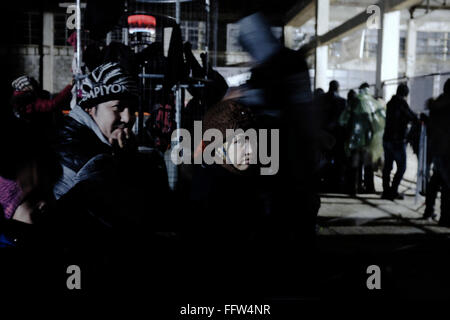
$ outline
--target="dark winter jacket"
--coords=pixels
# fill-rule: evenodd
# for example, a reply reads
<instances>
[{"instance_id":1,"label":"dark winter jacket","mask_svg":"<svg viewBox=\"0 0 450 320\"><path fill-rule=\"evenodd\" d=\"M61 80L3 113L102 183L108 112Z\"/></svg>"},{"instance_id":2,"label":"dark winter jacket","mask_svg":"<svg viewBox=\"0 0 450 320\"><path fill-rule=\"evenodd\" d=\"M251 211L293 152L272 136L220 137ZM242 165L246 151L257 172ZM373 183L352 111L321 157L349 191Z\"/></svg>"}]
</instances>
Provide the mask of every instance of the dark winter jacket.
<instances>
[{"instance_id":1,"label":"dark winter jacket","mask_svg":"<svg viewBox=\"0 0 450 320\"><path fill-rule=\"evenodd\" d=\"M436 155L450 155L450 96L443 94L430 104L430 119L429 123L430 127L430 137L431 143L432 153Z\"/></svg>"},{"instance_id":2,"label":"dark winter jacket","mask_svg":"<svg viewBox=\"0 0 450 320\"><path fill-rule=\"evenodd\" d=\"M210 165L199 166L195 168L194 176L192 186L191 198L193 206L191 223L200 228L200 232L206 237L213 237L222 240L241 239L248 239L253 232L258 229L258 223L261 223L263 210L262 202L258 197L259 188L257 182L257 176L235 174L219 165L214 164Z\"/></svg>"},{"instance_id":3,"label":"dark winter jacket","mask_svg":"<svg viewBox=\"0 0 450 320\"><path fill-rule=\"evenodd\" d=\"M156 214L163 215L172 212L168 200L169 192L167 175L162 155L157 152L142 154L133 149L122 152L113 152L113 148L102 134L100 130L92 119L80 107L76 106L65 120L57 138L55 148L60 157L60 162L63 168L63 175L54 188L55 196L62 207L61 211L75 210L77 212L88 212L104 225L130 226L130 230L143 222L154 218ZM148 202L149 197L158 201ZM166 210L162 210L161 206L166 206Z\"/></svg>"},{"instance_id":4,"label":"dark winter jacket","mask_svg":"<svg viewBox=\"0 0 450 320\"><path fill-rule=\"evenodd\" d=\"M429 105L430 112L429 129L430 133L430 137L429 137L431 152L433 160L445 182L450 187L450 108L450 95L446 94L443 94Z\"/></svg>"},{"instance_id":5,"label":"dark winter jacket","mask_svg":"<svg viewBox=\"0 0 450 320\"><path fill-rule=\"evenodd\" d=\"M62 125L58 132L55 145L56 152L59 154L61 163L63 170L63 175L54 188L55 197L58 199L64 194L68 192L75 184L81 181L81 177L78 174L81 170L89 161L95 157L103 154L112 155L112 147L108 141L103 135L100 130L91 117L77 105L70 113L68 117L65 117Z\"/></svg>"},{"instance_id":6,"label":"dark winter jacket","mask_svg":"<svg viewBox=\"0 0 450 320\"><path fill-rule=\"evenodd\" d=\"M410 109L407 102L401 97L397 95L394 95L387 105L386 118L386 124L383 139L384 141L393 142L404 142L406 137L407 129L408 124L413 121L417 121L417 117L415 113Z\"/></svg>"},{"instance_id":7,"label":"dark winter jacket","mask_svg":"<svg viewBox=\"0 0 450 320\"><path fill-rule=\"evenodd\" d=\"M322 104L323 102L322 108L322 112L321 116L322 120L322 128L329 132L336 135L339 130L338 120L340 116L344 110L346 106L346 100L335 93L329 92L323 95Z\"/></svg>"}]
</instances>

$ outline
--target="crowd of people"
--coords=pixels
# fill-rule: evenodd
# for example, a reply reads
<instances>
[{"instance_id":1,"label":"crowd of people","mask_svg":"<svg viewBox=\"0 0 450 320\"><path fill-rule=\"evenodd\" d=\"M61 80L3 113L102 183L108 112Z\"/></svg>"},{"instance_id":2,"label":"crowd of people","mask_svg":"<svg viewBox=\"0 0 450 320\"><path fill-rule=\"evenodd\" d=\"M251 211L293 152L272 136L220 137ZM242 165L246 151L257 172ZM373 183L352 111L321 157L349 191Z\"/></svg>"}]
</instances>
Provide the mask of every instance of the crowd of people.
<instances>
[{"instance_id":1,"label":"crowd of people","mask_svg":"<svg viewBox=\"0 0 450 320\"><path fill-rule=\"evenodd\" d=\"M318 88L315 93L315 104L321 109L321 151L321 191L330 192L347 193L354 196L358 193L376 193L374 182L374 171L382 168L382 191L381 198L391 200L402 200L405 196L398 191L407 167L407 144L410 143L418 156L419 135L413 133L422 125L426 126L428 148L426 172L433 171L426 187L426 207L423 218L435 218L434 206L438 191L441 190L441 216L438 223L449 227L448 183L444 181L449 169L449 141L448 127L450 104L449 96L450 79L445 84L443 93L436 99L430 99L427 104L427 110L419 115L412 111L407 102L409 87L404 83L399 84L396 93L385 106L383 100L374 98L369 92L370 87L366 82L360 86L358 94L353 90L348 91L347 100L339 96L339 83L333 79L330 84L328 93ZM396 165L396 172L391 180L394 161Z\"/></svg>"},{"instance_id":2,"label":"crowd of people","mask_svg":"<svg viewBox=\"0 0 450 320\"><path fill-rule=\"evenodd\" d=\"M382 157L382 141L385 124L386 112L382 103L370 95L368 83L364 83L360 86L358 94L353 90L348 91L347 100L339 96L339 85L337 81L333 80L327 93L321 94L316 94L316 103L321 113L321 126L323 139L327 143L323 143L321 184L327 188L322 191L344 192L353 195L357 193L374 193L374 170L379 164Z\"/></svg>"},{"instance_id":3,"label":"crowd of people","mask_svg":"<svg viewBox=\"0 0 450 320\"><path fill-rule=\"evenodd\" d=\"M237 90L223 90L224 80L217 73L212 79L212 90L206 95L206 113L202 116L203 130L216 129L222 132L226 140L214 150L216 157L236 160L213 164L204 163L180 169L180 182L175 190L169 188L167 172L161 148L142 148L132 131L139 99L135 76L119 61L104 61L87 72L79 85L79 95L71 95L72 84L54 97L42 97L38 82L26 75L12 82L13 96L0 126L3 151L10 156L1 158L0 169L0 247L17 249L8 251L7 264L2 264L2 274L19 274L24 285L31 279L23 276L25 266L38 257L42 262L42 274L48 276L55 267L49 261L70 262L88 269L95 284L93 289L134 288L142 285L142 278L153 268L173 276L160 278L153 273L152 279L168 289L179 281L197 286L200 274L206 287L213 285L206 279L219 271L215 266L204 270L205 266L229 265L230 275L222 277L221 286L230 287L244 280L259 286L258 276L275 272L274 285L285 276L283 284L296 285L292 273L299 275L297 252L305 259L313 246L317 214L321 203L316 190L317 160L315 118L308 70L304 55L280 46L254 69L252 78L246 86ZM260 163L249 164L256 152L245 137L229 136L227 129L256 129L261 128L280 130L280 169L275 176L259 176ZM249 94L256 90L269 93L262 107L247 102ZM33 255L28 261L16 260L22 249ZM205 104L202 97L194 96L195 101L185 107ZM128 276L118 280L114 272L125 271ZM62 115L61 105L72 107L67 115ZM153 256L153 264L147 265L148 255ZM208 148L208 142L203 140L200 148ZM45 128L41 118L49 118ZM266 263L267 259L285 263ZM107 283L109 278L117 279L113 283ZM11 287L21 288L15 281ZM149 136L142 141L148 141L155 137Z\"/></svg>"},{"instance_id":4,"label":"crowd of people","mask_svg":"<svg viewBox=\"0 0 450 320\"><path fill-rule=\"evenodd\" d=\"M408 125L420 122L406 102L409 87L400 83L396 95L385 105L369 93L369 85L363 82L358 93L351 89L346 99L339 96L339 83L331 80L329 91L312 93L306 60L302 52L281 47L257 14L243 21L248 37L243 34L243 44L257 62L247 83L239 88L228 88L223 78L203 61L203 67L197 62L188 45L184 45L185 68L202 77L208 75L210 79L203 91L192 85L193 98L183 109L182 127L193 131L193 120L203 120L203 131L216 128L226 139L214 149L215 157L225 161L180 166L178 184L174 190L169 187L166 167L162 152L170 148L168 139L174 128L172 119L164 123L162 115L142 133L146 137L138 142L132 129L140 99L134 70L111 52L88 67L85 75L51 98L31 76L21 76L12 82L12 97L8 107L3 109L0 130L1 143L5 156L0 158L0 247L27 249L41 256L88 266L101 288L117 270L126 269L130 276L105 288L138 286L150 266L145 262L150 254L157 262L159 272L172 273L171 284L181 279L198 286L196 275L214 275L219 269L208 266L225 264L231 274L222 278L221 286L236 286L240 280L253 281L258 292L258 275L276 271L278 281L296 286L294 274L298 274L309 265L297 261L308 261L316 229L316 219L320 206L319 190L354 194L375 192L374 172L383 166L383 199L401 199L398 189L406 168L406 139ZM427 192L427 207L424 217L433 217L436 194L441 189L441 223L449 226L450 151L449 147L450 81L446 82L443 95L429 102L430 115L420 117L428 125L433 173ZM262 129L279 129L279 145L271 147L280 151L279 171L274 175L258 175L262 164L249 162L257 154L246 138L238 135L229 136L227 129ZM27 262L16 265L2 264L2 268L22 273ZM201 141L200 145L192 147L192 155L209 147L209 141ZM154 133L168 123L163 140ZM398 169L391 183L390 176L394 161ZM174 106L173 95L167 94L165 103ZM70 113L63 116L60 108L69 106ZM155 277L161 283L170 279ZM203 286L216 286L205 280ZM114 271L104 272L112 265ZM8 251L13 257L18 251Z\"/></svg>"}]
</instances>

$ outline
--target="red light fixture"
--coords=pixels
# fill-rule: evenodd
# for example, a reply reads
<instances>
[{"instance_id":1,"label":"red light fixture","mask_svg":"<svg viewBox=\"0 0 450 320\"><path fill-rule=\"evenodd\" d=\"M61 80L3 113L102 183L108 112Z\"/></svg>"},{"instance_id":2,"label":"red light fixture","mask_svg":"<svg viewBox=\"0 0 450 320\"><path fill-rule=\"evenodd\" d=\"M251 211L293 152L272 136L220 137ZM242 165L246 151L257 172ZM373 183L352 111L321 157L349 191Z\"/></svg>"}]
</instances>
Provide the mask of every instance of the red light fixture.
<instances>
[{"instance_id":1,"label":"red light fixture","mask_svg":"<svg viewBox=\"0 0 450 320\"><path fill-rule=\"evenodd\" d=\"M156 21L155 17L148 15L130 15L128 18L128 25L133 28L155 28L156 26Z\"/></svg>"}]
</instances>

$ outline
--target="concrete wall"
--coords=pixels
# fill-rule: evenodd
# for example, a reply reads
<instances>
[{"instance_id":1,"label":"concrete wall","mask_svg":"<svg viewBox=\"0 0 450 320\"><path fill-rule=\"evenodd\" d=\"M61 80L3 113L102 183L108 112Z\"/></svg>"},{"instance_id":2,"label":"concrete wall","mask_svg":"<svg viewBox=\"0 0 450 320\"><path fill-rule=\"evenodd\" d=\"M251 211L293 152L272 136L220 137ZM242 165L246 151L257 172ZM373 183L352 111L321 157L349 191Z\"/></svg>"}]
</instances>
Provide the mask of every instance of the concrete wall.
<instances>
[{"instance_id":1,"label":"concrete wall","mask_svg":"<svg viewBox=\"0 0 450 320\"><path fill-rule=\"evenodd\" d=\"M39 55L38 46L28 46L24 47L3 48L2 56L9 60L10 68L12 71L12 77L18 77L26 74L31 76L38 80L39 80L40 59Z\"/></svg>"},{"instance_id":2,"label":"concrete wall","mask_svg":"<svg viewBox=\"0 0 450 320\"><path fill-rule=\"evenodd\" d=\"M55 46L54 51L54 63L53 61L54 67L53 73L54 85L53 83L54 92L58 92L62 90L66 85L72 82L72 73L71 68L73 56L73 51L72 47L63 47Z\"/></svg>"},{"instance_id":3,"label":"concrete wall","mask_svg":"<svg viewBox=\"0 0 450 320\"><path fill-rule=\"evenodd\" d=\"M40 65L39 47L35 44L26 46L3 48L2 52L7 58L8 56L11 66L11 77L16 78L25 74L33 77L39 81ZM72 81L72 75L71 68L73 53L72 47L59 46L55 46L53 50L53 70L44 70L44 74L49 72L53 73L53 93L57 93Z\"/></svg>"}]
</instances>

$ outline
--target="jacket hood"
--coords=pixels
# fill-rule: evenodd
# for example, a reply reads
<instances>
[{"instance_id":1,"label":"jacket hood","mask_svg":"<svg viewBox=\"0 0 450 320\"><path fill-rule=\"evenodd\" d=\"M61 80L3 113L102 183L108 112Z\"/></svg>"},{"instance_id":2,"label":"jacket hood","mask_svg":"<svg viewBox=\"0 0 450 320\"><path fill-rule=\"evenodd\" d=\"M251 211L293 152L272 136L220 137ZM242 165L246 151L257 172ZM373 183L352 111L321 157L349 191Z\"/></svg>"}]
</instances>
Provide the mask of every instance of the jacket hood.
<instances>
[{"instance_id":1,"label":"jacket hood","mask_svg":"<svg viewBox=\"0 0 450 320\"><path fill-rule=\"evenodd\" d=\"M79 106L77 105L70 111L69 116L78 122L92 130L101 141L109 146L112 146L103 134L98 126L88 113L87 115L87 113Z\"/></svg>"}]
</instances>

